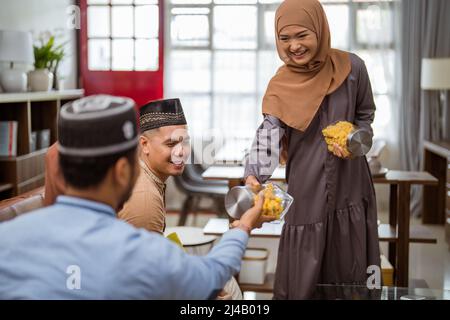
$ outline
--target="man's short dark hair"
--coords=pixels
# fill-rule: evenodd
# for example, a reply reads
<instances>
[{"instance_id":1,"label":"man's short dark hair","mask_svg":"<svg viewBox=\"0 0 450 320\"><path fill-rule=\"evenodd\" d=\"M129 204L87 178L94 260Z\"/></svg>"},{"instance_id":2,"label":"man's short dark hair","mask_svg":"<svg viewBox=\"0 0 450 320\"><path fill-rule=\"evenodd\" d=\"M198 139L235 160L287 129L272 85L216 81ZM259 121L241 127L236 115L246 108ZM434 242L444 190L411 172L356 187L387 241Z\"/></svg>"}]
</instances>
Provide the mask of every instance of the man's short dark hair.
<instances>
[{"instance_id":1,"label":"man's short dark hair","mask_svg":"<svg viewBox=\"0 0 450 320\"><path fill-rule=\"evenodd\" d=\"M68 156L68 155L59 154L59 164L66 183L74 187L81 189L98 186L105 178L108 171L121 157L126 157L132 168L134 170L136 158L136 148L131 149L117 154L105 156L91 157Z\"/></svg>"}]
</instances>

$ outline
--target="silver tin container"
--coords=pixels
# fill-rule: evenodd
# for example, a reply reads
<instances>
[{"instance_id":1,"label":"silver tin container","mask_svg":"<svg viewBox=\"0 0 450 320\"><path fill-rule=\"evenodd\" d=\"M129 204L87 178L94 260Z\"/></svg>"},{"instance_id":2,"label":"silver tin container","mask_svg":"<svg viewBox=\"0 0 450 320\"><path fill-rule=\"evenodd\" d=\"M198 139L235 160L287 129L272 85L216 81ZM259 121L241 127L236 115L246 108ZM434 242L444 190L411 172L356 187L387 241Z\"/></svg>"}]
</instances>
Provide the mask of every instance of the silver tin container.
<instances>
[{"instance_id":1,"label":"silver tin container","mask_svg":"<svg viewBox=\"0 0 450 320\"><path fill-rule=\"evenodd\" d=\"M225 207L227 212L229 216L235 219L239 219L244 213L254 205L254 193L250 189L245 186L237 186L230 189L225 198Z\"/></svg>"},{"instance_id":2,"label":"silver tin container","mask_svg":"<svg viewBox=\"0 0 450 320\"><path fill-rule=\"evenodd\" d=\"M360 128L357 128L348 135L347 142L347 147L352 156L355 157L366 155L372 147L372 136L368 130Z\"/></svg>"}]
</instances>

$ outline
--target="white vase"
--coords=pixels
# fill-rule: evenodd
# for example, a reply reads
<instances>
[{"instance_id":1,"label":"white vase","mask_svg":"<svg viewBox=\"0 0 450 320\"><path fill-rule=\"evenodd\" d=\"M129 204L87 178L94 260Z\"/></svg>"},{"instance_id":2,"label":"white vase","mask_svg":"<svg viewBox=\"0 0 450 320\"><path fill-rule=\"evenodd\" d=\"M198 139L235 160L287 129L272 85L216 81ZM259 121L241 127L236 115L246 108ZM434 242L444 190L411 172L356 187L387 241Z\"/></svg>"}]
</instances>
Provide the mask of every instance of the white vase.
<instances>
[{"instance_id":1,"label":"white vase","mask_svg":"<svg viewBox=\"0 0 450 320\"><path fill-rule=\"evenodd\" d=\"M47 69L35 69L37 70L30 71L28 75L28 78L31 92L32 91L47 91L51 90L53 82L53 73L52 73Z\"/></svg>"},{"instance_id":2,"label":"white vase","mask_svg":"<svg viewBox=\"0 0 450 320\"><path fill-rule=\"evenodd\" d=\"M3 88L6 92L23 92L27 91L27 75L24 71L13 69L5 69L0 74L0 81Z\"/></svg>"}]
</instances>

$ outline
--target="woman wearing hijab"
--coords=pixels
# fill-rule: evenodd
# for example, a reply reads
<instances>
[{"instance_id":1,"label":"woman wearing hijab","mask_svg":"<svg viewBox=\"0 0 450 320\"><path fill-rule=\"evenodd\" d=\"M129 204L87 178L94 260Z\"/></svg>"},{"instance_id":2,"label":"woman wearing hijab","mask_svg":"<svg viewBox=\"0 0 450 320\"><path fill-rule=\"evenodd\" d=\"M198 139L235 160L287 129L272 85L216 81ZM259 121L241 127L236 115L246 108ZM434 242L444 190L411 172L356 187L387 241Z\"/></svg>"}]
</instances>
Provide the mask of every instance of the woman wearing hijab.
<instances>
[{"instance_id":1,"label":"woman wearing hijab","mask_svg":"<svg viewBox=\"0 0 450 320\"><path fill-rule=\"evenodd\" d=\"M264 120L258 130L250 158L246 165L245 176L246 185L256 188L269 178L273 168L264 173L261 159L257 159L256 150L262 146L260 134L264 131L277 132L282 139L282 153L287 154L286 165L286 179L288 183L288 193L294 197L294 201L286 216L280 242L274 289L274 299L300 299L311 298L314 293L316 284L365 284L368 278L367 267L380 264L375 193L366 157L350 157L337 144L330 153L322 134L323 129L337 121L347 121L372 133L371 124L374 118L375 107L367 70L362 60L354 54L330 48L330 34L327 19L321 4L316 0L286 0L277 8L275 22L276 46L280 57L284 63L270 81L263 100Z\"/></svg>"}]
</instances>

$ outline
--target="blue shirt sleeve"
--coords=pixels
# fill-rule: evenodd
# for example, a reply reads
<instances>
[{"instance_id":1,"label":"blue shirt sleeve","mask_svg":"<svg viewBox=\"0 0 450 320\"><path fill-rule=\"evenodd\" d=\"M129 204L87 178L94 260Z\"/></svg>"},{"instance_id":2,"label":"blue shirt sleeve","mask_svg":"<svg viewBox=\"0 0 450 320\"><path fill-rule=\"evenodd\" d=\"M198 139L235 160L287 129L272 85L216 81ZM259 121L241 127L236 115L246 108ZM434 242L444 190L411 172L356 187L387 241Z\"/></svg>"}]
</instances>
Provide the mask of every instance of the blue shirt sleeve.
<instances>
[{"instance_id":1,"label":"blue shirt sleeve","mask_svg":"<svg viewBox=\"0 0 450 320\"><path fill-rule=\"evenodd\" d=\"M130 272L134 274L133 279L124 279L126 283L121 283L120 287L134 287L135 293L132 297L144 297L150 299L207 299L223 288L228 280L240 270L242 258L248 241L248 234L240 229L232 229L224 234L220 242L205 256L195 256L187 254L176 245L163 237L154 235L147 241L141 241L138 250L138 257L133 260Z\"/></svg>"}]
</instances>

